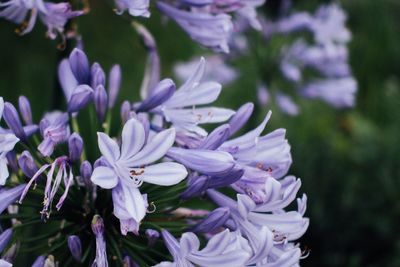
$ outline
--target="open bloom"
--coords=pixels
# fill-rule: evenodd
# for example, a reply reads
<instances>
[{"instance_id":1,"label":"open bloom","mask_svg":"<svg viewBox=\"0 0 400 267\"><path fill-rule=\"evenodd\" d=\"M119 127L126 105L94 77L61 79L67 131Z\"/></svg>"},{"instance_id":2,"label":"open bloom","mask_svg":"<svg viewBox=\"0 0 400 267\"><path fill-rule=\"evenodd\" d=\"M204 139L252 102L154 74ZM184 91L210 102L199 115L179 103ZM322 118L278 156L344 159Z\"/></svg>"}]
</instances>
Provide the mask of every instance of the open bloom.
<instances>
[{"instance_id":1,"label":"open bloom","mask_svg":"<svg viewBox=\"0 0 400 267\"><path fill-rule=\"evenodd\" d=\"M36 22L38 15L48 29L47 34L50 39L55 39L58 33L62 34L64 30L65 25L69 19L82 15L84 11L72 11L71 6L68 2L54 3L48 3L41 0L10 0L0 4L1 11L0 12L0 16L20 25L21 23L21 28L17 32L22 35L31 32ZM28 14L30 15L28 19Z\"/></svg>"},{"instance_id":2,"label":"open bloom","mask_svg":"<svg viewBox=\"0 0 400 267\"><path fill-rule=\"evenodd\" d=\"M129 217L119 218L123 220L132 219L138 224L144 217L146 212L147 202L145 197L140 193L139 188L143 182L166 186L177 184L187 176L187 172L184 166L180 164L172 162L166 162L148 165L155 162L164 156L173 144L175 139L175 129L173 128L159 132L154 137L150 138L146 137L145 129L142 123L133 117L125 123L122 133L121 147L112 139L104 133L98 133L98 140L99 148L108 166L100 166L94 169L91 179L94 184L106 189L113 189L114 208L117 208L116 216L121 213L118 209L122 201ZM136 228L134 232L138 232Z\"/></svg>"},{"instance_id":3,"label":"open bloom","mask_svg":"<svg viewBox=\"0 0 400 267\"><path fill-rule=\"evenodd\" d=\"M248 248L247 242L237 234L226 230L212 237L204 248L200 250L200 242L196 235L190 232L183 234L179 242L167 231L163 229L162 234L165 243L168 249L173 256L174 262L162 262L154 267L170 267L183 266L188 267L199 266L204 267L211 266L215 267L234 266L243 266L250 256L248 250L243 248Z\"/></svg>"},{"instance_id":4,"label":"open bloom","mask_svg":"<svg viewBox=\"0 0 400 267\"><path fill-rule=\"evenodd\" d=\"M201 136L206 136L207 132L202 128L198 126L200 124L224 122L230 118L235 112L229 109L213 107L196 107L199 105L209 104L215 101L218 97L221 91L221 85L218 83L210 81L200 82L205 72L205 59L201 58L195 70L181 87L178 89L154 111L157 113L161 113L167 122L171 122L178 131L194 134ZM158 95L155 95L148 98L154 98Z\"/></svg>"},{"instance_id":5,"label":"open bloom","mask_svg":"<svg viewBox=\"0 0 400 267\"><path fill-rule=\"evenodd\" d=\"M7 153L13 150L15 145L19 140L14 134L6 132L0 131L0 185L4 185L9 175L8 169L7 166L7 161L6 157ZM2 97L0 97L0 120L1 120L4 108L4 101Z\"/></svg>"}]
</instances>

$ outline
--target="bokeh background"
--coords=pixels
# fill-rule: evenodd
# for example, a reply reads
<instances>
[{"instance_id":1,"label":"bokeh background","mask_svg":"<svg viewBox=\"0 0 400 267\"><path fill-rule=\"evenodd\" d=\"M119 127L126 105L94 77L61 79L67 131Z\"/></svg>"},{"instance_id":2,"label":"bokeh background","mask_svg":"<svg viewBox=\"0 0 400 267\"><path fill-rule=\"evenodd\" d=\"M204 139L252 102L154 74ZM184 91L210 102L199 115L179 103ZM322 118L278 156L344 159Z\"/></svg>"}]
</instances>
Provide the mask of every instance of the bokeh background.
<instances>
[{"instance_id":1,"label":"bokeh background","mask_svg":"<svg viewBox=\"0 0 400 267\"><path fill-rule=\"evenodd\" d=\"M349 0L341 2L348 15L348 26L354 35L349 47L352 68L359 85L356 108L338 111L321 102L297 99L302 112L299 116L289 117L280 113L273 105L259 106L252 120L252 128L268 110L275 112L267 129L286 128L288 139L292 146L293 164L290 173L302 178L303 184L301 191L307 193L309 201L307 214L311 219L309 230L301 240L302 246L311 249L311 255L302 262L302 266L400 266L400 142L400 2L396 0ZM15 25L2 20L0 24L0 95L15 104L19 95L24 94L31 100L35 121L39 120L45 110L65 105L56 77L57 63L69 52L56 50L57 43L44 38L45 29L39 22L31 34L21 37L14 34ZM76 20L78 28L83 37L84 47L91 61L99 61L107 71L113 63L119 63L124 71L121 98L134 100L139 98L139 89L144 69L146 53L129 21L114 14L111 1L91 0L91 13ZM173 76L172 66L177 62L210 52L195 44L173 23L165 23L155 10L151 20L141 21L154 35L158 44L162 63L162 77ZM246 101L256 101L255 88L261 74L265 80L273 79L267 69L263 72L258 67L253 53L233 63L241 73L240 79L225 88L218 102L222 106L237 108ZM257 38L259 49L267 60L280 46L281 42L264 43ZM295 1L295 8L314 11L323 1ZM280 0L270 0L262 11L270 15L274 13Z\"/></svg>"}]
</instances>

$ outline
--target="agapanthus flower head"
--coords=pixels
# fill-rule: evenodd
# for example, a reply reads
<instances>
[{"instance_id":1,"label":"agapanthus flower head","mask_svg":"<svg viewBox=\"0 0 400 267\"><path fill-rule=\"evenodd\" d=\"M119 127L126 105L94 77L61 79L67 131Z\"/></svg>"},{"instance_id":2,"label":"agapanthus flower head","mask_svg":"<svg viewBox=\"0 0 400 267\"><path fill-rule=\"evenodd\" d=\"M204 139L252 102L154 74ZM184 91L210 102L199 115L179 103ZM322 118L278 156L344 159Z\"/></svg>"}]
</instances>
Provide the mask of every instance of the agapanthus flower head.
<instances>
[{"instance_id":1,"label":"agapanthus flower head","mask_svg":"<svg viewBox=\"0 0 400 267\"><path fill-rule=\"evenodd\" d=\"M30 248L38 256L32 266L53 266L57 263L67 265L71 262L94 266L290 266L298 264L302 251L294 243L308 228L308 219L304 217L307 197L298 198L298 211L283 210L295 199L301 185L301 181L293 176L286 176L292 160L284 128L263 134L271 113L267 115L257 128L235 137L251 117L254 107L253 103L246 103L236 111L208 106L217 99L221 91L221 84L203 79L206 59L201 59L197 67L183 85L177 88L170 78L159 80L140 103L132 103L125 99L121 107L121 119L111 123L121 80L120 67L112 67L107 90L106 76L99 63L91 65L84 51L76 49L60 65L59 76L67 101L67 110L45 112L40 122L40 134L26 130L19 118L19 114L11 104L6 105L8 129L0 129L0 139L5 145L0 147L0 163L10 165L11 179L4 179L4 186L0 190L0 211L8 213L13 230L0 234L0 249L8 248L0 264L12 264L19 251ZM201 203L212 201L220 207L209 209L188 209L185 200L202 197ZM20 98L20 109L24 122L30 125L31 117L26 98ZM85 109L96 111L89 127L84 119ZM26 229L35 234L33 238L26 238L19 229ZM205 123L221 124L210 130L198 126ZM24 143L16 146L16 133L24 137ZM223 192L237 192L236 201L223 194ZM7 167L1 168L1 175L9 177ZM82 87L89 88L91 97L80 91ZM33 242L43 242L43 246L32 246ZM0 115L4 103L0 97Z\"/></svg>"}]
</instances>

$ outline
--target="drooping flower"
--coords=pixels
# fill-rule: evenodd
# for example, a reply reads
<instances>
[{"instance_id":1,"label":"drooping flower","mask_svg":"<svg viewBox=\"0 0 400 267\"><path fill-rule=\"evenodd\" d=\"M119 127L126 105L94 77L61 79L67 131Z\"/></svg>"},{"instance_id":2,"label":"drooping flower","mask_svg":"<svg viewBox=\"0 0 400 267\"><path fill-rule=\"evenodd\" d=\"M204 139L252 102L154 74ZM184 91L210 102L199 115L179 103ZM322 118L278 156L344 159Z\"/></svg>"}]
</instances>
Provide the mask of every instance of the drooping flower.
<instances>
[{"instance_id":1,"label":"drooping flower","mask_svg":"<svg viewBox=\"0 0 400 267\"><path fill-rule=\"evenodd\" d=\"M39 146L38 145L38 149L43 156L51 156L56 146L57 145L67 141L70 135L70 129L68 124L69 118L67 114L58 111L54 111L54 112L46 114L40 123L40 129L43 140Z\"/></svg>"},{"instance_id":2,"label":"drooping flower","mask_svg":"<svg viewBox=\"0 0 400 267\"><path fill-rule=\"evenodd\" d=\"M47 35L50 39L55 39L58 33L63 34L65 25L69 19L85 14L83 11L72 11L71 6L68 2L54 3L49 3L42 0L9 0L0 4L1 11L0 12L0 17L4 18L22 26L20 29L17 29L17 33L23 35L31 32L36 22L38 16L47 27L48 28Z\"/></svg>"},{"instance_id":3,"label":"drooping flower","mask_svg":"<svg viewBox=\"0 0 400 267\"><path fill-rule=\"evenodd\" d=\"M177 163L171 162L165 162L148 165L157 161L165 155L174 142L175 138L175 130L171 128L158 133L153 138L147 138L145 134L145 129L140 121L133 118L126 122L122 132L121 148L113 139L103 133L98 133L98 140L99 148L108 165L106 166L101 166L94 169L91 180L97 185L105 189L113 189L114 211L117 217L120 215L122 233L126 234L123 225L126 220L134 220L127 223L136 223L136 227L126 227L130 231L137 232L138 228L138 224L145 216L147 205L146 197L141 194L139 190L140 185L144 182L166 186L177 184L186 177L187 173L185 167ZM123 216L125 210L129 216Z\"/></svg>"}]
</instances>

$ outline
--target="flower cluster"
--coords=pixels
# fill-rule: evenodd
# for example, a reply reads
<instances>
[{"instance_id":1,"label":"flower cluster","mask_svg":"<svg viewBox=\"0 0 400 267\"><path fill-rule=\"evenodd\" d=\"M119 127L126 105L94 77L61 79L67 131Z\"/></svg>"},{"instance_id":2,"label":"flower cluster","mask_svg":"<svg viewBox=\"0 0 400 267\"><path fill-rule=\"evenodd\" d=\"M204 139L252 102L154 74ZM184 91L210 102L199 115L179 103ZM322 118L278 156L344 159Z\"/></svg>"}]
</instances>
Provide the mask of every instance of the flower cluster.
<instances>
[{"instance_id":1,"label":"flower cluster","mask_svg":"<svg viewBox=\"0 0 400 267\"><path fill-rule=\"evenodd\" d=\"M0 130L0 165L1 171L0 210L8 228L0 234L1 266L8 266L17 261L17 254L29 251L38 255L32 266L76 265L111 266L296 266L305 254L295 242L307 229L310 220L304 217L307 199L305 195L297 199L298 209L294 211L284 210L296 197L302 182L293 176L286 176L292 160L284 129L263 133L272 113L268 114L258 127L245 133L241 130L252 115L254 104L248 103L236 110L211 106L222 90L218 82L204 80L206 60L202 58L184 83L179 87L170 79L157 80L157 75L152 75L159 66L147 67L142 89L142 100L138 102L123 101L120 110L120 120L116 120L113 111L119 102L117 98L122 77L120 67L115 64L107 76L99 63L91 64L83 51L77 48L59 64L59 80L65 95L66 105L65 110L47 112L37 124L33 120L29 100L20 96L18 108L0 98L0 112L3 116L6 128ZM137 26L149 49L149 57L155 52L153 40L145 29ZM203 210L190 208L199 200L210 204L195 207L209 207ZM89 127L86 118L90 118Z\"/></svg>"},{"instance_id":2,"label":"flower cluster","mask_svg":"<svg viewBox=\"0 0 400 267\"><path fill-rule=\"evenodd\" d=\"M277 74L274 80L258 81L258 103L265 106L273 99L278 108L284 113L292 116L300 114L300 108L288 93L281 90L280 86L294 89L295 93L307 99L319 99L336 108L346 108L354 106L357 87L357 82L352 75L348 60L348 50L347 45L351 38L351 32L345 27L346 15L339 5L335 4L323 5L313 14L305 12L284 12L275 20L270 20L265 17L260 18L262 41L250 39L246 34L250 24L243 19L237 21L234 34L230 41L231 53L223 55L212 55L209 62L207 74L214 79L226 84L230 83L238 78L237 70L230 66L232 62L242 60L242 56L252 53L256 46L264 46L273 42L274 38L291 37L302 33L304 38L299 37L288 45L283 46L278 53L268 52L268 61L258 64L263 59L257 59L257 66L262 73L267 68L275 67L281 75ZM194 67L194 58L186 62L179 62L175 68L175 73L178 78L186 77ZM312 35L313 42L307 42L305 32ZM276 82L279 76L283 76L283 81L277 86Z\"/></svg>"}]
</instances>

